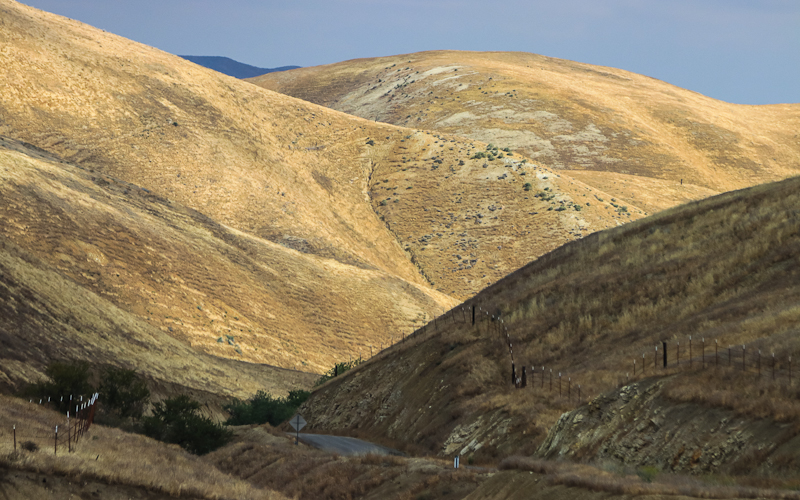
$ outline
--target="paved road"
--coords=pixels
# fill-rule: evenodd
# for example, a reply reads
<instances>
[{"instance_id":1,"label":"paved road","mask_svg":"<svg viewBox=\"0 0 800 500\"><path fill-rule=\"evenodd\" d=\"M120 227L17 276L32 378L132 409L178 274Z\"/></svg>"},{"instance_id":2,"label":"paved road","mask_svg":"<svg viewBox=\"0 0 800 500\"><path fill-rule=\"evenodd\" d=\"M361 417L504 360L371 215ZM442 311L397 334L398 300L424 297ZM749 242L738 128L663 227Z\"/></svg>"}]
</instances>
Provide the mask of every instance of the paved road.
<instances>
[{"instance_id":1,"label":"paved road","mask_svg":"<svg viewBox=\"0 0 800 500\"><path fill-rule=\"evenodd\" d=\"M403 455L399 451L355 438L327 435L311 434L300 433L299 436L300 441L316 448L342 455L362 455L367 454L392 455ZM296 433L286 433L293 437Z\"/></svg>"}]
</instances>

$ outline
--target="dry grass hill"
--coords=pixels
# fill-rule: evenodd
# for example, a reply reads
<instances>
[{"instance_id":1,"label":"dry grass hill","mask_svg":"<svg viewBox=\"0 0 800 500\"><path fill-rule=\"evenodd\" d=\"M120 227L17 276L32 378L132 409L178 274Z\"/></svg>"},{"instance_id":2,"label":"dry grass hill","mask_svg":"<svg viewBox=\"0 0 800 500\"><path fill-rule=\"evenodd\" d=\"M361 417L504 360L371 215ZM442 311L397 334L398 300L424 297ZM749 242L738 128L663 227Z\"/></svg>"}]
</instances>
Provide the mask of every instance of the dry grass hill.
<instances>
[{"instance_id":1,"label":"dry grass hill","mask_svg":"<svg viewBox=\"0 0 800 500\"><path fill-rule=\"evenodd\" d=\"M491 162L470 158L487 146L476 141L376 123L268 91L75 21L5 0L0 3L0 133L2 138L3 239L77 287L196 351L214 356L320 373L337 361L375 350L540 255L580 236L644 216L635 204L624 206L579 181L532 164L516 152ZM50 355L37 355L35 363L23 368L26 358L16 352L19 363L4 366L7 385L35 378ZM6 319L6 335L18 336L19 325ZM101 326L85 327L99 334Z\"/></svg>"},{"instance_id":2,"label":"dry grass hill","mask_svg":"<svg viewBox=\"0 0 800 500\"><path fill-rule=\"evenodd\" d=\"M185 391L217 410L225 399L307 386L335 362L395 345L317 390L302 410L311 427L366 436L406 450L491 461L514 454L656 466L662 470L739 474L749 465L781 476L765 486L796 487L800 405L789 359L797 356L800 179L789 179L670 208L684 202L798 173L798 105L752 107L728 105L630 73L524 54L430 53L359 61L266 77L256 82L313 103L234 79L146 46L9 0L0 0L0 346L0 392L10 392L39 379L48 361L70 358L134 368L147 378L156 397ZM269 497L350 494L487 498L520 495L507 488L545 478L548 496L575 497L565 488L578 485L586 498L639 491L628 483L608 483L605 470L550 470L540 462L510 458L496 480L473 472L447 476L437 461L348 460L258 447L247 438L200 462L146 440L99 428L84 453L63 461L0 452L0 491L7 495L5 469L27 472L13 479L16 490L44 494L37 474L109 484L109 496ZM631 375L633 364L664 339L674 349L691 335L707 344L747 345L749 371L702 362ZM42 410L20 401L2 400L0 421L25 420L44 429L50 422ZM560 394L537 373L524 390L511 385L510 362L563 374ZM312 461L315 481L303 483L287 475L289 466ZM164 458L183 468L148 482ZM60 484L63 492L90 494L86 487ZM8 425L3 426L0 450L8 448ZM668 485L649 494L683 492Z\"/></svg>"},{"instance_id":3,"label":"dry grass hill","mask_svg":"<svg viewBox=\"0 0 800 500\"><path fill-rule=\"evenodd\" d=\"M541 165L580 180L624 202L651 213L709 195L784 178L800 172L800 104L750 106L729 104L644 76L621 70L524 53L434 51L386 57L363 59L260 76L249 80L258 85L372 120L446 133L507 146Z\"/></svg>"},{"instance_id":4,"label":"dry grass hill","mask_svg":"<svg viewBox=\"0 0 800 500\"><path fill-rule=\"evenodd\" d=\"M798 456L797 357L800 283L798 218L800 214L800 177L690 203L563 246L496 283L462 305L477 308L477 325L460 306L404 343L320 388L301 410L314 429L364 435L413 450L448 456L459 454L492 461L513 454L611 461L689 472L780 472L794 478ZM669 367L654 370L654 346L668 341ZM518 390L511 383L512 358L519 373L527 366L529 386ZM742 344L747 348L746 371L742 371ZM692 365L688 364L690 336L693 340ZM679 349L682 363L675 366Z\"/></svg>"}]
</instances>

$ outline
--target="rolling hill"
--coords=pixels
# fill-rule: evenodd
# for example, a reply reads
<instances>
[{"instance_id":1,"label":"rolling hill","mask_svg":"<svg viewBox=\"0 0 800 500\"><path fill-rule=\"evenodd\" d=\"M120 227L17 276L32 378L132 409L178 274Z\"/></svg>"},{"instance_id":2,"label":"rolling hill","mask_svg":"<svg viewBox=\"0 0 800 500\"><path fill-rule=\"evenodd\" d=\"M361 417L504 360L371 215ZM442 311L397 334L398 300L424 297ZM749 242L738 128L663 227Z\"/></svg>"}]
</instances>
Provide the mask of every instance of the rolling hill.
<instances>
[{"instance_id":1,"label":"rolling hill","mask_svg":"<svg viewBox=\"0 0 800 500\"><path fill-rule=\"evenodd\" d=\"M797 299L800 289L798 217L800 213L800 177L696 201L565 245L494 284L391 350L319 388L301 410L312 428L360 435L443 456L460 454L492 461L513 454L614 461L686 472L790 471L797 459L797 369L790 366L800 350ZM528 387L516 390L511 382L513 360L519 377L526 366ZM662 341L670 352L667 369L661 365ZM475 306L478 320L472 325L471 308Z\"/></svg>"},{"instance_id":2,"label":"rolling hill","mask_svg":"<svg viewBox=\"0 0 800 500\"><path fill-rule=\"evenodd\" d=\"M456 135L507 146L546 167L575 178L618 199L652 213L690 200L783 178L800 173L800 104L753 106L729 104L651 78L626 71L526 53L435 51L358 60L265 75L248 80L255 84L368 119Z\"/></svg>"},{"instance_id":3,"label":"rolling hill","mask_svg":"<svg viewBox=\"0 0 800 500\"><path fill-rule=\"evenodd\" d=\"M0 135L26 155L47 160L26 162L4 153L2 236L76 284L168 336L204 354L319 373L344 358L366 356L539 255L586 234L644 216L641 208L599 202L610 197L569 177L532 164L516 152L491 161L475 157L487 144L364 120L260 88L109 33L8 0L0 1ZM10 380L30 379L48 356L38 356L32 372L6 373Z\"/></svg>"}]
</instances>

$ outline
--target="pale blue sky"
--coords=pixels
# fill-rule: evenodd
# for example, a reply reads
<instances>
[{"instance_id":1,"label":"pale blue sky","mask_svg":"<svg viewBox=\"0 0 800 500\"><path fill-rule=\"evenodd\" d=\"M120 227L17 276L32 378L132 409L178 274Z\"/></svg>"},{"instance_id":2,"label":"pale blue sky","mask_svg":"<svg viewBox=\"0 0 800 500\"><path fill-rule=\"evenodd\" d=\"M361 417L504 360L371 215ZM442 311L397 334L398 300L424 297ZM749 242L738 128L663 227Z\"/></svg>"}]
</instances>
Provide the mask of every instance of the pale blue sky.
<instances>
[{"instance_id":1,"label":"pale blue sky","mask_svg":"<svg viewBox=\"0 0 800 500\"><path fill-rule=\"evenodd\" d=\"M439 49L524 51L624 69L647 75L725 101L746 104L800 102L800 0L558 0L497 0L493 2L473 0L303 0L296 1L246 0L26 0L29 5L69 17L175 54L225 56L260 67L292 65L309 66L332 63L354 58L380 56Z\"/></svg>"}]
</instances>

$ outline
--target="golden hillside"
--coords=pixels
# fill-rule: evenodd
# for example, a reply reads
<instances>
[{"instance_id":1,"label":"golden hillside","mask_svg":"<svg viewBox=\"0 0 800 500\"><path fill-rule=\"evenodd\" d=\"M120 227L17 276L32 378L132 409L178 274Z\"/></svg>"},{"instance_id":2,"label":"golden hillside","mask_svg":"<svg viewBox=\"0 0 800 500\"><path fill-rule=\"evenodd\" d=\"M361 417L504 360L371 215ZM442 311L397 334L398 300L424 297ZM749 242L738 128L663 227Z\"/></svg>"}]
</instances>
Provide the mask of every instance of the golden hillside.
<instances>
[{"instance_id":1,"label":"golden hillside","mask_svg":"<svg viewBox=\"0 0 800 500\"><path fill-rule=\"evenodd\" d=\"M96 365L108 364L135 369L149 380L154 393L162 395L181 390L213 403L232 397L246 397L263 388L280 394L291 388L306 387L314 380L313 374L240 361L277 359L302 366L300 359L314 359L314 346L272 337L253 325L267 323L261 305L272 300L265 284L274 271L268 265L272 258L290 250L224 228L193 210L168 202L135 186L53 160L18 143L0 137L0 219L0 303L0 387L5 391L18 389L25 383L42 379L44 368L53 359L80 359ZM220 290L220 283L241 287L239 293ZM284 302L299 307L295 296ZM306 264L315 270L314 261Z\"/></svg>"},{"instance_id":2,"label":"golden hillside","mask_svg":"<svg viewBox=\"0 0 800 500\"><path fill-rule=\"evenodd\" d=\"M3 235L148 324L209 354L319 372L337 361L391 340L388 330L407 330L453 300L431 289L371 207L367 191L370 169L366 136L401 136L396 127L372 124L257 88L164 53L81 24L9 1L0 2L0 127L5 136L33 144L74 168L13 161L3 172ZM141 198L152 203L137 213L127 205ZM179 205L176 222L158 220ZM186 233L175 236L167 230L171 223ZM98 197L102 202L85 202L84 197Z\"/></svg>"},{"instance_id":3,"label":"golden hillside","mask_svg":"<svg viewBox=\"0 0 800 500\"><path fill-rule=\"evenodd\" d=\"M9 223L1 227L4 237L110 303L168 335L210 355L318 372L349 356L365 355L420 325L453 304L553 248L591 232L643 216L635 205L624 206L571 178L532 165L517 153L495 162L469 158L487 145L459 138L438 138L423 132L368 121L268 91L206 69L179 58L71 20L4 0L0 2L0 134L28 154L44 154L47 165L4 154L3 201L0 207Z\"/></svg>"},{"instance_id":4,"label":"golden hillside","mask_svg":"<svg viewBox=\"0 0 800 500\"><path fill-rule=\"evenodd\" d=\"M798 219L800 212L800 177L693 202L563 246L496 283L404 343L318 389L301 410L314 428L354 433L385 440L409 443L407 448L447 455L461 454L494 459L514 453L534 454L553 427L542 454L582 459L603 458L680 470L736 471L746 463L750 469L797 463L796 433L786 429L800 414L796 396L800 281ZM670 366L654 373L654 347L668 341ZM519 374L525 365L530 386L516 390L511 383L512 355ZM462 307L478 307L476 327ZM742 344L747 347L747 371L742 372ZM654 435L666 440L664 446L649 445ZM690 337L694 338L691 366L688 362ZM794 362L794 379L789 379L791 358ZM560 419L563 412L578 408L575 413ZM680 349L683 363L674 365Z\"/></svg>"},{"instance_id":5,"label":"golden hillside","mask_svg":"<svg viewBox=\"0 0 800 500\"><path fill-rule=\"evenodd\" d=\"M453 134L511 147L541 165L569 175L630 204L651 212L717 193L781 179L800 172L800 104L753 106L729 104L631 72L525 53L436 51L365 59L260 76L249 80L260 86L372 120Z\"/></svg>"}]
</instances>

